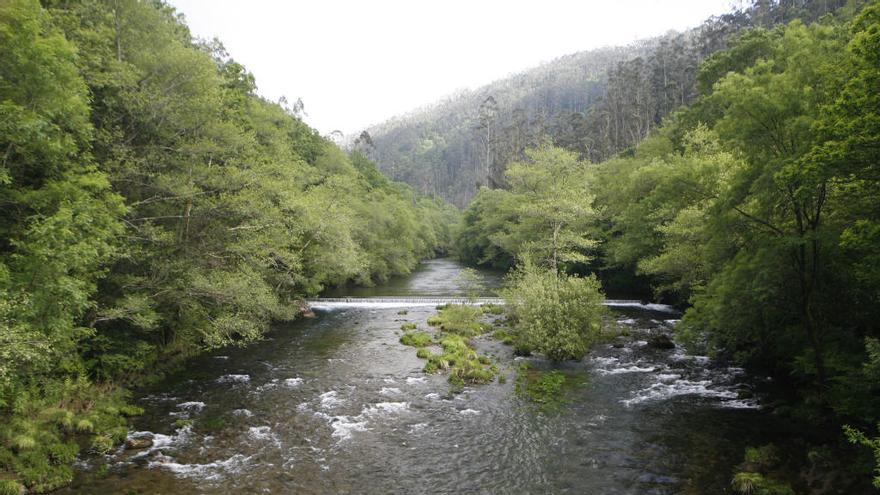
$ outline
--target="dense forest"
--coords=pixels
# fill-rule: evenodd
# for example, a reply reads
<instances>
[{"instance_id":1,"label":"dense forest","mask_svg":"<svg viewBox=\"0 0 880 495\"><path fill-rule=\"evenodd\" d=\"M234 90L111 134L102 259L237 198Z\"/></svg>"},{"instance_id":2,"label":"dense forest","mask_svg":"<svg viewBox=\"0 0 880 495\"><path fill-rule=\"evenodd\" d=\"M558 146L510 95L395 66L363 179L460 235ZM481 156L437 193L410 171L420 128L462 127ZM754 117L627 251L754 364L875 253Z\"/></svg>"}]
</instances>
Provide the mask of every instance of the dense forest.
<instances>
[{"instance_id":1,"label":"dense forest","mask_svg":"<svg viewBox=\"0 0 880 495\"><path fill-rule=\"evenodd\" d=\"M743 366L755 375L772 377L777 412L799 422L815 444L844 444L846 439L866 446L864 459L852 465L852 479L871 471L870 448L880 457L880 326L880 256L880 183L877 176L880 141L880 4L872 2L860 9L842 9L837 15L744 30L730 40L726 49L707 56L694 76L700 92L689 105L676 110L634 147L594 165L576 149L562 149L549 138L506 167L505 189L482 188L465 212L457 243L457 254L470 263L506 267L552 249L553 264L562 263L567 273L599 273L607 290L632 289L637 280L653 288L654 295L686 309L675 335L692 348Z\"/></svg>"},{"instance_id":2,"label":"dense forest","mask_svg":"<svg viewBox=\"0 0 880 495\"><path fill-rule=\"evenodd\" d=\"M176 13L162 3L130 0L45 1L11 0L0 3L0 396L0 480L10 475L32 490L43 492L71 481L71 462L82 446L102 453L126 437L125 416L137 410L125 404L123 386L138 382L201 350L259 339L272 321L295 318L298 299L346 281L367 285L411 270L418 261L448 249L456 209L386 179L363 154L345 154L283 107L255 96L254 78L217 43L195 41Z\"/></svg>"},{"instance_id":3,"label":"dense forest","mask_svg":"<svg viewBox=\"0 0 880 495\"><path fill-rule=\"evenodd\" d=\"M569 55L476 89L457 93L434 105L369 128L354 141L354 146L376 160L381 170L396 179L405 181L425 194L435 195L464 207L482 186L497 188L505 183L504 170L507 163L524 157L524 150L549 137L557 145L575 151L584 159L599 162L640 142L675 109L694 101L706 81L700 81L698 67L706 57L726 47L730 39L749 27L769 27L798 18L808 22L842 8L852 8L858 1L759 0L742 9L708 19L701 25L682 33L673 32L657 38L643 40L624 47L603 48Z\"/></svg>"}]
</instances>

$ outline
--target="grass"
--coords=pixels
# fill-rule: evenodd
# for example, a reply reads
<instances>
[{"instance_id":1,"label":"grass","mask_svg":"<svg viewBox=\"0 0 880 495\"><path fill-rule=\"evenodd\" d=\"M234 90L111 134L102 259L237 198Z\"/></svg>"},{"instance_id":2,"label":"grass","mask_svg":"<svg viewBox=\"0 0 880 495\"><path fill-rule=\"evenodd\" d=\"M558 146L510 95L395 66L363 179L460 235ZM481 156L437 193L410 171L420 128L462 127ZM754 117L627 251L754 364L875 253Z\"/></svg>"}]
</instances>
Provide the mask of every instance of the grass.
<instances>
[{"instance_id":1,"label":"grass","mask_svg":"<svg viewBox=\"0 0 880 495\"><path fill-rule=\"evenodd\" d=\"M430 334L423 332L406 332L400 339L400 343L404 345L422 348L431 344L433 340Z\"/></svg>"},{"instance_id":2,"label":"grass","mask_svg":"<svg viewBox=\"0 0 880 495\"><path fill-rule=\"evenodd\" d=\"M566 403L565 397L567 389L581 384L582 380L567 375L557 370L546 371L536 370L527 363L523 363L518 367L515 385L516 394L536 405L542 410L546 411L558 408Z\"/></svg>"},{"instance_id":3,"label":"grass","mask_svg":"<svg viewBox=\"0 0 880 495\"><path fill-rule=\"evenodd\" d=\"M193 426L194 422L192 419L185 419L179 418L174 423L175 427L180 428L184 428L189 426Z\"/></svg>"},{"instance_id":4,"label":"grass","mask_svg":"<svg viewBox=\"0 0 880 495\"><path fill-rule=\"evenodd\" d=\"M17 482L13 480L0 480L0 495L18 495L22 492L24 488Z\"/></svg>"},{"instance_id":5,"label":"grass","mask_svg":"<svg viewBox=\"0 0 880 495\"><path fill-rule=\"evenodd\" d=\"M435 373L443 371L450 373L448 380L452 385L462 386L466 384L481 384L491 382L497 373L497 368L491 362L487 356L479 355L462 336L454 334L445 334L440 342L443 352L439 354L430 354L423 370L427 373Z\"/></svg>"},{"instance_id":6,"label":"grass","mask_svg":"<svg viewBox=\"0 0 880 495\"><path fill-rule=\"evenodd\" d=\"M507 345L514 345L514 337L510 333L503 329L499 329L492 333L493 338Z\"/></svg>"},{"instance_id":7,"label":"grass","mask_svg":"<svg viewBox=\"0 0 880 495\"><path fill-rule=\"evenodd\" d=\"M487 303L480 306L481 311L485 314L499 315L504 313L504 306L497 304Z\"/></svg>"},{"instance_id":8,"label":"grass","mask_svg":"<svg viewBox=\"0 0 880 495\"><path fill-rule=\"evenodd\" d=\"M408 331L417 329L417 325L415 323L409 322L401 325L400 329L404 331Z\"/></svg>"},{"instance_id":9,"label":"grass","mask_svg":"<svg viewBox=\"0 0 880 495\"><path fill-rule=\"evenodd\" d=\"M427 322L429 326L438 327L441 332L439 342L435 342L429 333L418 331L409 331L400 337L400 342L405 345L417 347L416 356L427 361L423 369L425 373L437 373L444 372L448 374L448 382L458 389L466 384L481 384L491 382L498 374L498 370L488 356L478 354L469 342L469 338L480 334L489 329L489 325L478 320L485 314L480 307L454 304L438 306L439 313L428 318ZM440 345L442 352L434 354L426 347L435 343ZM416 326L413 322L402 325L401 330L415 330Z\"/></svg>"},{"instance_id":10,"label":"grass","mask_svg":"<svg viewBox=\"0 0 880 495\"><path fill-rule=\"evenodd\" d=\"M481 334L489 328L488 324L478 321L483 313L480 307L460 304L452 304L442 307L437 315L432 316L428 320L428 325L439 327L443 332L456 334L469 337Z\"/></svg>"},{"instance_id":11,"label":"grass","mask_svg":"<svg viewBox=\"0 0 880 495\"><path fill-rule=\"evenodd\" d=\"M73 477L72 463L82 448L104 454L125 440L128 430L126 417L142 413L141 409L127 404L127 396L121 389L91 384L86 379L69 379L46 382L41 388L23 388L14 396L10 409L15 413L4 416L0 422L0 470L3 476L10 475L16 479L2 481L0 493L14 489L21 485L27 488L29 493L42 493L54 490L70 483Z\"/></svg>"}]
</instances>

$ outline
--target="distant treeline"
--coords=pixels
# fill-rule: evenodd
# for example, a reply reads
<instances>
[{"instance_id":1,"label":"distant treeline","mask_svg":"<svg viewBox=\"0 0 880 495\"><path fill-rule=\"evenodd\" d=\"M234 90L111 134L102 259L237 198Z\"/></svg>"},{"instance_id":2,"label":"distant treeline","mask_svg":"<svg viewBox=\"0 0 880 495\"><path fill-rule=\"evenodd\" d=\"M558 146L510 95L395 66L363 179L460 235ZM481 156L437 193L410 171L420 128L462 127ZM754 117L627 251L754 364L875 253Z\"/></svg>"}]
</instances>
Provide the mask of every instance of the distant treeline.
<instances>
[{"instance_id":1,"label":"distant treeline","mask_svg":"<svg viewBox=\"0 0 880 495\"><path fill-rule=\"evenodd\" d=\"M808 22L838 11L852 11L863 0L755 0L743 9L709 19L695 29L641 41L625 47L605 48L573 54L471 91L465 91L433 106L367 129L355 145L377 161L381 170L397 180L403 180L425 194L437 195L464 207L482 186L496 188L505 185L504 171L510 161L524 158L524 151L548 136L558 145L578 153L582 158L597 162L636 145L677 108L695 100L705 82L699 80L698 67L705 58L722 49L743 30L753 27L769 27L798 18Z\"/></svg>"},{"instance_id":2,"label":"distant treeline","mask_svg":"<svg viewBox=\"0 0 880 495\"><path fill-rule=\"evenodd\" d=\"M0 493L17 493L18 483L42 492L70 481L70 463L81 445L103 452L125 437L126 427L119 414L132 413L117 385L135 382L179 359L208 348L257 340L273 321L295 317L298 299L344 282L368 284L410 271L420 259L447 250L458 211L385 178L362 153L347 154L303 123L292 110L255 96L254 78L216 43L196 41L173 9L158 1L116 0L5 0L0 7Z\"/></svg>"}]
</instances>

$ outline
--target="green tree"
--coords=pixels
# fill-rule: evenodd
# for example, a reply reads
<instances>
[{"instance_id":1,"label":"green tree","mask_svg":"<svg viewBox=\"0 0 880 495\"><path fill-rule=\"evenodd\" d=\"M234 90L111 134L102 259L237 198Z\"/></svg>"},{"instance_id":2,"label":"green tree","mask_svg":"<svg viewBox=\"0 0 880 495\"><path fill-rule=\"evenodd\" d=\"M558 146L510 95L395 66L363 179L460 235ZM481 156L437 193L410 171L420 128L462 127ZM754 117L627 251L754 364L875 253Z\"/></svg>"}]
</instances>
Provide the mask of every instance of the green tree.
<instances>
[{"instance_id":1,"label":"green tree","mask_svg":"<svg viewBox=\"0 0 880 495\"><path fill-rule=\"evenodd\" d=\"M572 359L581 359L593 344L600 339L602 317L605 311L599 281L593 276L583 277L571 276L538 266L525 259L509 277L502 292L510 318L515 322L515 338L519 348L538 352L557 362Z\"/></svg>"}]
</instances>

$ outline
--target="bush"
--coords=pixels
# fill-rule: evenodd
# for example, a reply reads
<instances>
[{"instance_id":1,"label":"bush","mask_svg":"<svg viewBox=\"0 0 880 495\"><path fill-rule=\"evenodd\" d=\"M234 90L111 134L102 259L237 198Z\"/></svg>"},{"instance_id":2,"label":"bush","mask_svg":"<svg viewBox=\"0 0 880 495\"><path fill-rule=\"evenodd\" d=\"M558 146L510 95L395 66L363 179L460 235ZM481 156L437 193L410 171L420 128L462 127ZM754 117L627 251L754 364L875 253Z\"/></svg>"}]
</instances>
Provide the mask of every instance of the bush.
<instances>
[{"instance_id":1,"label":"bush","mask_svg":"<svg viewBox=\"0 0 880 495\"><path fill-rule=\"evenodd\" d=\"M558 274L551 270L542 269L530 263L526 263L512 273L502 294L507 302L507 309L514 323L518 351L535 351L543 354L553 361L582 358L593 344L601 338L601 323L605 310L598 280L593 276L581 277Z\"/></svg>"},{"instance_id":2,"label":"bush","mask_svg":"<svg viewBox=\"0 0 880 495\"><path fill-rule=\"evenodd\" d=\"M11 480L0 480L0 495L20 495L24 488L15 481Z\"/></svg>"},{"instance_id":3,"label":"bush","mask_svg":"<svg viewBox=\"0 0 880 495\"><path fill-rule=\"evenodd\" d=\"M409 322L401 325L400 329L404 331L416 330L417 326L415 323Z\"/></svg>"}]
</instances>

